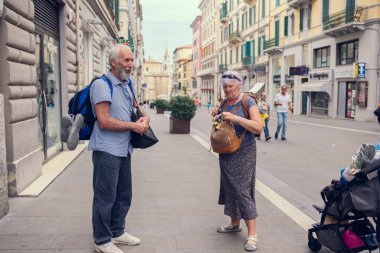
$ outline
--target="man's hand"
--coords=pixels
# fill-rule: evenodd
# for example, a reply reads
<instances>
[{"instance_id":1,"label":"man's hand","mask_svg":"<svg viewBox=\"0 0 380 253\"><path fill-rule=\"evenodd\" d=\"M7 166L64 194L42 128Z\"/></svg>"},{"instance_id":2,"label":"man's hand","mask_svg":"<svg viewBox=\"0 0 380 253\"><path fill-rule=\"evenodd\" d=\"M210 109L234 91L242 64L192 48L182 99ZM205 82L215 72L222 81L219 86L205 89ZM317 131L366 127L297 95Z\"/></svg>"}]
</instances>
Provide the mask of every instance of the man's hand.
<instances>
[{"instance_id":1,"label":"man's hand","mask_svg":"<svg viewBox=\"0 0 380 253\"><path fill-rule=\"evenodd\" d=\"M134 123L134 127L132 131L133 131L142 135L142 134L146 133L146 132L148 128L148 124L140 122L136 122ZM139 120L140 121L141 117Z\"/></svg>"},{"instance_id":2,"label":"man's hand","mask_svg":"<svg viewBox=\"0 0 380 253\"><path fill-rule=\"evenodd\" d=\"M149 125L149 118L145 116L144 117L140 117L139 120L136 121L136 123L143 123L147 125Z\"/></svg>"}]
</instances>

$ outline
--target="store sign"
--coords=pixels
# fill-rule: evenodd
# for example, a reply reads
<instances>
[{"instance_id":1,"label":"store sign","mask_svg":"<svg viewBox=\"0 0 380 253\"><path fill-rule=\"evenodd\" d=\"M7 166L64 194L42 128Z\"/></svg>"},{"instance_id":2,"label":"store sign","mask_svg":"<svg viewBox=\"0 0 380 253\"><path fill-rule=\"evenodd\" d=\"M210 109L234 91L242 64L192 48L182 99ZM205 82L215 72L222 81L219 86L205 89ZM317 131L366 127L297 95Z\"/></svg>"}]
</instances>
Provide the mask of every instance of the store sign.
<instances>
[{"instance_id":1,"label":"store sign","mask_svg":"<svg viewBox=\"0 0 380 253\"><path fill-rule=\"evenodd\" d=\"M299 66L295 67L289 67L289 75L292 76L296 75L303 76L308 74L309 70L309 68L305 66Z\"/></svg>"},{"instance_id":2,"label":"store sign","mask_svg":"<svg viewBox=\"0 0 380 253\"><path fill-rule=\"evenodd\" d=\"M58 54L58 47L53 44L52 42L48 42L46 48L47 46L47 51L50 53L54 54Z\"/></svg>"},{"instance_id":3,"label":"store sign","mask_svg":"<svg viewBox=\"0 0 380 253\"><path fill-rule=\"evenodd\" d=\"M355 72L355 68L356 64L353 64L353 66L344 68L339 68L335 69L335 77L336 79L345 78L356 78Z\"/></svg>"},{"instance_id":4,"label":"store sign","mask_svg":"<svg viewBox=\"0 0 380 253\"><path fill-rule=\"evenodd\" d=\"M266 72L266 66L264 65L260 66L256 66L254 67L254 71L259 74L265 74Z\"/></svg>"},{"instance_id":5,"label":"store sign","mask_svg":"<svg viewBox=\"0 0 380 253\"><path fill-rule=\"evenodd\" d=\"M273 75L273 82L276 83L280 83L281 81L281 75Z\"/></svg>"},{"instance_id":6,"label":"store sign","mask_svg":"<svg viewBox=\"0 0 380 253\"><path fill-rule=\"evenodd\" d=\"M290 83L294 81L294 76L289 75L285 75L285 81L286 83Z\"/></svg>"},{"instance_id":7,"label":"store sign","mask_svg":"<svg viewBox=\"0 0 380 253\"><path fill-rule=\"evenodd\" d=\"M357 67L358 72L357 77L360 78L365 78L366 76L366 64L364 62L360 62L359 64L358 62L358 69Z\"/></svg>"},{"instance_id":8,"label":"store sign","mask_svg":"<svg viewBox=\"0 0 380 253\"><path fill-rule=\"evenodd\" d=\"M325 71L319 71L309 72L309 81L331 81L332 79L332 70L327 70Z\"/></svg>"}]
</instances>

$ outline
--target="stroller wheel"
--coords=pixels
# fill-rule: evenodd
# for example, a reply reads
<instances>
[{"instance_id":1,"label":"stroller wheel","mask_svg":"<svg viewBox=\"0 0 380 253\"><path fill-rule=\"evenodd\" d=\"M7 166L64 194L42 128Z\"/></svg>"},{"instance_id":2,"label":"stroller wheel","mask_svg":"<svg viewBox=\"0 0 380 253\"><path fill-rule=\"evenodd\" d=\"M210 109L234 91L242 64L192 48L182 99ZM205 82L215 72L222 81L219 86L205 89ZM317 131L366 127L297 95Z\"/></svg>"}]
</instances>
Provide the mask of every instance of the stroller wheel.
<instances>
[{"instance_id":1,"label":"stroller wheel","mask_svg":"<svg viewBox=\"0 0 380 253\"><path fill-rule=\"evenodd\" d=\"M309 249L313 252L319 252L317 251L321 250L322 246L317 239L313 238L311 239L309 239L308 244Z\"/></svg>"}]
</instances>

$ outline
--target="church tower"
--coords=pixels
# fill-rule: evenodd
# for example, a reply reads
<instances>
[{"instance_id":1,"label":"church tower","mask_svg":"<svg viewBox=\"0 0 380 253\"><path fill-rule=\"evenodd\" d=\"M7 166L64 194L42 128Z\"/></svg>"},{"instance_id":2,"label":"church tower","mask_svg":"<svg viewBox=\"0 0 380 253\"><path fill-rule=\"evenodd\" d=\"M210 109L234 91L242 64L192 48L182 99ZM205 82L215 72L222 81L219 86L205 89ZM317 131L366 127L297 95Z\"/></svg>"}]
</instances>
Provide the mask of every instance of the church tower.
<instances>
[{"instance_id":1,"label":"church tower","mask_svg":"<svg viewBox=\"0 0 380 253\"><path fill-rule=\"evenodd\" d=\"M172 68L170 62L170 57L169 52L167 46L166 47L166 48L164 56L162 63L162 73L166 73L170 75L172 72Z\"/></svg>"}]
</instances>

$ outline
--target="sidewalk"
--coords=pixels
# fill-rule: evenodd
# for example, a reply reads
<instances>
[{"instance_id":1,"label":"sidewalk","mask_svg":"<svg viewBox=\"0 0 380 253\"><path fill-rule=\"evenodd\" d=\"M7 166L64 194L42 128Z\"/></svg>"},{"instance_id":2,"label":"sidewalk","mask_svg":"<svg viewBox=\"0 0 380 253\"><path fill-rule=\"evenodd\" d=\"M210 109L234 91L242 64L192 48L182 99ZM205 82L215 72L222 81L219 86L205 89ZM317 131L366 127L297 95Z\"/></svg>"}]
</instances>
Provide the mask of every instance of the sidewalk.
<instances>
[{"instance_id":1,"label":"sidewalk","mask_svg":"<svg viewBox=\"0 0 380 253\"><path fill-rule=\"evenodd\" d=\"M127 230L143 239L140 246L120 246L125 252L138 253L233 253L244 252L243 245L246 238L246 227L240 234L220 234L216 232L217 225L228 223L228 218L223 215L223 207L217 205L219 186L219 172L218 159L203 147L189 135L169 135L169 119L150 110L152 126L160 142L152 148L145 150L136 150L132 159L134 193L131 209L127 217ZM84 152L37 198L14 198L10 200L10 213L0 220L0 253L31 252L57 252L70 253L93 252L91 217L92 187L92 170L91 153ZM280 252L284 253L309 252L307 245L307 233L260 194L256 193L259 216L258 218L259 252L264 253Z\"/></svg>"}]
</instances>

